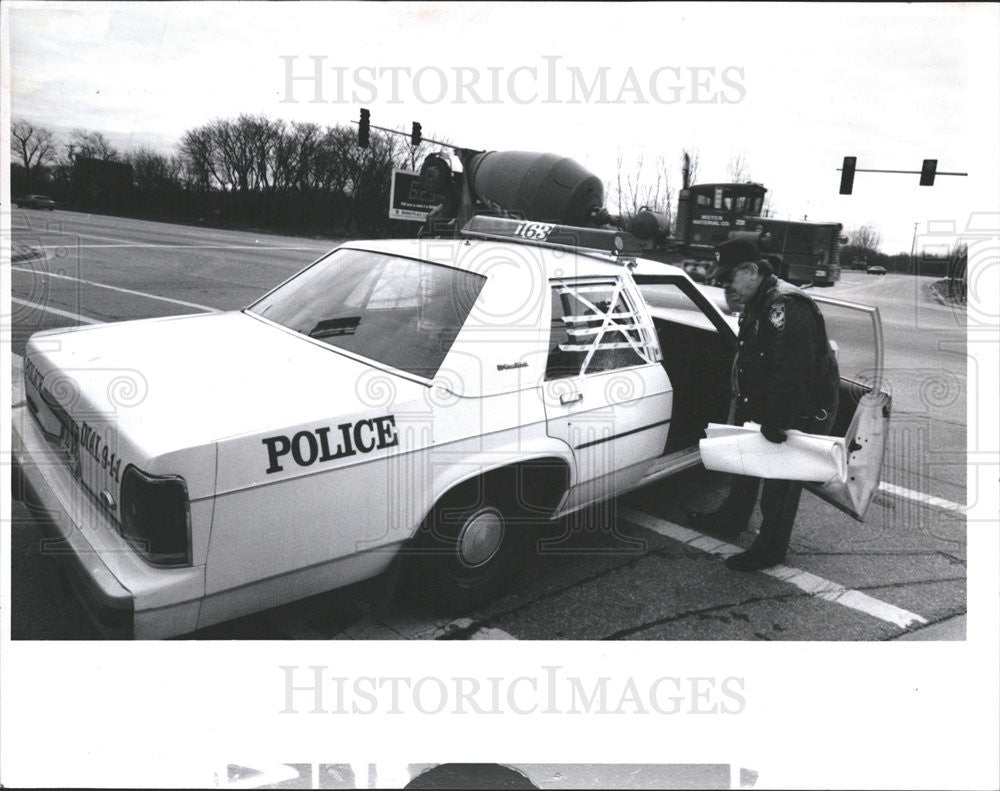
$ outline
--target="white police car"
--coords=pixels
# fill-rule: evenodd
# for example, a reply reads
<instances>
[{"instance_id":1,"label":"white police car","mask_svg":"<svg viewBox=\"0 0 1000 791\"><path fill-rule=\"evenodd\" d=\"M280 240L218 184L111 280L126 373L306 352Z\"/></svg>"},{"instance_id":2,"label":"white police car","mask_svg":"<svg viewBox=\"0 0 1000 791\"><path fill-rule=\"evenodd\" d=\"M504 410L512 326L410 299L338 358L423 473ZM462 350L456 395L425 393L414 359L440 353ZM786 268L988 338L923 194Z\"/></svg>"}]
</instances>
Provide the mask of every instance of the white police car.
<instances>
[{"instance_id":1,"label":"white police car","mask_svg":"<svg viewBox=\"0 0 1000 791\"><path fill-rule=\"evenodd\" d=\"M707 421L726 422L736 325L715 290L697 286L681 269L592 250L620 246L622 235L476 216L465 229L466 238L348 242L242 311L137 321L37 333L27 344L22 387L13 409L13 457L30 506L47 517L50 552L65 563L75 589L105 634L144 638L176 635L378 575L405 549L415 583L452 605L467 606L488 597L513 569L534 526L700 463L697 442ZM864 478L877 481L883 447L867 438L855 461ZM863 513L871 492L828 492L846 507ZM857 397L845 398L840 430L851 431ZM887 418L887 397L875 390L860 401L876 399Z\"/></svg>"}]
</instances>

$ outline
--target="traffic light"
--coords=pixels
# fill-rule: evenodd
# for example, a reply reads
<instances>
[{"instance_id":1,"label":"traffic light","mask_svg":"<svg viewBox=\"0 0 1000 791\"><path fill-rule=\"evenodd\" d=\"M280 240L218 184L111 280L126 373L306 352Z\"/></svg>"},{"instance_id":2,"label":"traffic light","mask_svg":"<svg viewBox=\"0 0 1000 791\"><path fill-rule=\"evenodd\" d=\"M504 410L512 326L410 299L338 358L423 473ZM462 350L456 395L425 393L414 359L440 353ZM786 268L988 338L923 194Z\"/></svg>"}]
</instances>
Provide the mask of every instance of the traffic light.
<instances>
[{"instance_id":1,"label":"traffic light","mask_svg":"<svg viewBox=\"0 0 1000 791\"><path fill-rule=\"evenodd\" d=\"M920 186L933 186L935 180L937 164L937 159L924 159L920 176Z\"/></svg>"},{"instance_id":2,"label":"traffic light","mask_svg":"<svg viewBox=\"0 0 1000 791\"><path fill-rule=\"evenodd\" d=\"M852 194L853 185L857 161L857 157L845 156L843 162L842 173L839 193L843 195L848 195Z\"/></svg>"},{"instance_id":3,"label":"traffic light","mask_svg":"<svg viewBox=\"0 0 1000 791\"><path fill-rule=\"evenodd\" d=\"M419 146L422 140L422 133L421 124L418 122L412 122L411 139L411 143L414 147Z\"/></svg>"},{"instance_id":4,"label":"traffic light","mask_svg":"<svg viewBox=\"0 0 1000 791\"><path fill-rule=\"evenodd\" d=\"M358 144L362 147L369 148L370 130L370 110L362 108L360 112L360 117L358 135Z\"/></svg>"}]
</instances>

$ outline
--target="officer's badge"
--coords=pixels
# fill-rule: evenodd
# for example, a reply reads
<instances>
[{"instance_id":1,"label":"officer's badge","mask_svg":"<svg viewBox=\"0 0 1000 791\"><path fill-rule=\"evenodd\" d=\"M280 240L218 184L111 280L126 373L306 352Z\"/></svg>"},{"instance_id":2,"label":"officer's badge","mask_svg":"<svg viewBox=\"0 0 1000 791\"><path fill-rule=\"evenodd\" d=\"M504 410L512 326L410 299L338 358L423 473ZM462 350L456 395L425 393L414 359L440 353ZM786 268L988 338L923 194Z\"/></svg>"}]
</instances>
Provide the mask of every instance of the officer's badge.
<instances>
[{"instance_id":1,"label":"officer's badge","mask_svg":"<svg viewBox=\"0 0 1000 791\"><path fill-rule=\"evenodd\" d=\"M780 303L770 307L769 319L776 330L783 330L785 323L785 309L784 304Z\"/></svg>"}]
</instances>

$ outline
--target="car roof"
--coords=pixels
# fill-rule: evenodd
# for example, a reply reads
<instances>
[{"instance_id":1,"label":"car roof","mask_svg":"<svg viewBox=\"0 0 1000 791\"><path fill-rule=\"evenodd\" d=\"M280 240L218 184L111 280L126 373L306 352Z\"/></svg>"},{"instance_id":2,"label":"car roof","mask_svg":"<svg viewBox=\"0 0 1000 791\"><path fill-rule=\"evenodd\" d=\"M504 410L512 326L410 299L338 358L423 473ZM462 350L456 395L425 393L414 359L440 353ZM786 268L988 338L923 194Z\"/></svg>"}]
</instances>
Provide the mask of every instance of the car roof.
<instances>
[{"instance_id":1,"label":"car roof","mask_svg":"<svg viewBox=\"0 0 1000 791\"><path fill-rule=\"evenodd\" d=\"M623 264L611 255L592 250L573 250L527 243L472 239L422 239L358 240L345 243L342 248L365 250L437 263L484 275L502 259L504 267L513 266L523 269L526 276L537 273L541 267L546 278L604 276L614 275L621 272ZM644 269L650 265L659 269L665 274L685 274L681 268L643 259Z\"/></svg>"}]
</instances>

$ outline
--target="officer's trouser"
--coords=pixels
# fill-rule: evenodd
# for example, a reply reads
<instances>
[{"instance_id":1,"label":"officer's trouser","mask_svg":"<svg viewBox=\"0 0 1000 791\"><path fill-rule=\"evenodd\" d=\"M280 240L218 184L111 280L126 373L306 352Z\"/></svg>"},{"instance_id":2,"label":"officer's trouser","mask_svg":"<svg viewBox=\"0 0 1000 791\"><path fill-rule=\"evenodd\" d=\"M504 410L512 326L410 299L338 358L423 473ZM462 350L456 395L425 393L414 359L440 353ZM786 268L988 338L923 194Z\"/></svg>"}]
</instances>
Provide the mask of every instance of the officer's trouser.
<instances>
[{"instance_id":1,"label":"officer's trouser","mask_svg":"<svg viewBox=\"0 0 1000 791\"><path fill-rule=\"evenodd\" d=\"M760 500L762 522L759 535L754 541L750 552L776 562L783 561L787 552L802 489L802 482L767 478L764 482ZM728 524L743 530L747 529L757 498L761 478L737 475L733 479L729 495L717 513ZM828 434L836 415L822 412L817 417L800 419L794 428L811 434Z\"/></svg>"}]
</instances>

